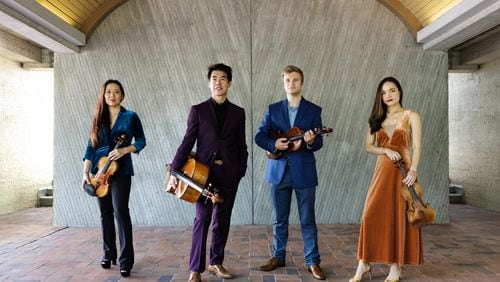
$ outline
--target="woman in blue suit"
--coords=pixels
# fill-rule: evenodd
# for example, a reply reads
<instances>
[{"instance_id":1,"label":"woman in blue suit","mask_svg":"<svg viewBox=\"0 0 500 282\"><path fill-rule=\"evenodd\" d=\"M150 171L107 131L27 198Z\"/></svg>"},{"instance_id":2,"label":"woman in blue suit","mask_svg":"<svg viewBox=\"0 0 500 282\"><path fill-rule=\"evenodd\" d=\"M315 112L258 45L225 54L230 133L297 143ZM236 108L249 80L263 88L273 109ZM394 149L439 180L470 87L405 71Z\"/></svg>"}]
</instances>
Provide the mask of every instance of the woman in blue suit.
<instances>
[{"instance_id":1,"label":"woman in blue suit","mask_svg":"<svg viewBox=\"0 0 500 282\"><path fill-rule=\"evenodd\" d=\"M112 264L116 264L117 254L115 224L116 219L120 244L120 255L119 260L121 276L128 277L134 264L134 257L132 225L128 206L131 188L131 178L134 174L131 153L138 153L147 145L141 121L136 113L125 109L121 104L125 96L124 88L118 80L107 80L101 89L94 113L89 140L83 158L84 162L82 186L90 183L90 174L95 175L98 171L98 163L101 158L107 156L110 160L117 161L119 169L110 177L109 192L105 196L98 198L101 220L104 256L101 261L101 268L109 269ZM126 137L121 147L114 149L117 137L126 135Z\"/></svg>"},{"instance_id":2,"label":"woman in blue suit","mask_svg":"<svg viewBox=\"0 0 500 282\"><path fill-rule=\"evenodd\" d=\"M265 178L271 185L270 196L274 212L273 235L273 253L271 259L259 267L261 271L271 271L279 267L285 266L286 246L288 238L288 222L290 210L292 191L294 191L296 196L304 244L304 252L305 262L309 270L316 279L323 280L325 276L320 266L320 257L318 245L317 229L315 219L315 189L318 183L314 152L322 148L323 144L322 136L314 134L314 129L322 129L321 108L303 98L301 93L304 80L304 75L300 68L293 66L286 66L283 71L282 76L287 98L269 106L257 131L255 137L256 144L270 153L281 154L280 158L268 160ZM290 141L285 138L273 139L271 132L287 133L292 127L298 127L304 131L303 142L305 143L303 149L295 151L288 151Z\"/></svg>"}]
</instances>

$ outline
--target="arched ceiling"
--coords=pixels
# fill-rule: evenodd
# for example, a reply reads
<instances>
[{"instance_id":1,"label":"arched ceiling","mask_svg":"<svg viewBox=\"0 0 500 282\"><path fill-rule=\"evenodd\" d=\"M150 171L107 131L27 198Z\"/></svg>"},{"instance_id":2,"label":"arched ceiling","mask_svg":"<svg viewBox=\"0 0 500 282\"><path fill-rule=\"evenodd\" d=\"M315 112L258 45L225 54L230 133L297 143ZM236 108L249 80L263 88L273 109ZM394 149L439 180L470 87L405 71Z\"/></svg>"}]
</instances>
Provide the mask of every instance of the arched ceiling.
<instances>
[{"instance_id":1,"label":"arched ceiling","mask_svg":"<svg viewBox=\"0 0 500 282\"><path fill-rule=\"evenodd\" d=\"M35 0L41 5L56 15L64 21L82 32L89 38L92 32L105 17L115 9L128 0ZM409 29L411 33L415 36L419 30L428 25L438 18L447 11L464 0L378 0L396 14L406 25Z\"/></svg>"},{"instance_id":2,"label":"arched ceiling","mask_svg":"<svg viewBox=\"0 0 500 282\"><path fill-rule=\"evenodd\" d=\"M377 0L387 7L401 19L403 23L407 26L411 33L416 37L418 31L430 24L449 10L459 4L463 0Z\"/></svg>"},{"instance_id":3,"label":"arched ceiling","mask_svg":"<svg viewBox=\"0 0 500 282\"><path fill-rule=\"evenodd\" d=\"M47 0L35 0L41 5L57 16L65 22L84 33L87 39L88 39L97 26L101 23L103 19L115 9L128 0Z\"/></svg>"},{"instance_id":4,"label":"arched ceiling","mask_svg":"<svg viewBox=\"0 0 500 282\"><path fill-rule=\"evenodd\" d=\"M422 45L424 49L446 51L455 57L455 65L476 64L471 70L477 69L477 65L500 57L500 0L377 0L395 14L407 27L418 43ZM20 0L0 0L0 40L8 39L14 35L38 46L56 53L73 53L78 52L80 47L85 45L86 41L97 27L106 17L127 0L38 0L34 1ZM468 54L468 61L461 60L461 52ZM480 57L474 55L477 48L483 53ZM38 59L32 58L26 61L38 61ZM5 54L0 47L0 55ZM22 29L24 33L17 32ZM7 52L12 53L13 49Z\"/></svg>"}]
</instances>

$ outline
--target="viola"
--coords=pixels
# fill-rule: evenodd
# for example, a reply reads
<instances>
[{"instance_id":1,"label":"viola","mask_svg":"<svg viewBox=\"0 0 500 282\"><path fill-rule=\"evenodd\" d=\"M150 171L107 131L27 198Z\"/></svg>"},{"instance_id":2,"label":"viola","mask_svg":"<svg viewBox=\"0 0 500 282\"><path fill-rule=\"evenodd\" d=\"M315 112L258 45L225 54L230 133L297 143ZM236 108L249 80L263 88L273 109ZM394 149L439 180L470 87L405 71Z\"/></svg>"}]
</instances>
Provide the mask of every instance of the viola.
<instances>
[{"instance_id":1,"label":"viola","mask_svg":"<svg viewBox=\"0 0 500 282\"><path fill-rule=\"evenodd\" d=\"M413 185L409 186L403 185L401 192L402 196L406 200L408 205L407 212L407 218L410 223L417 226L422 226L433 223L435 218L435 211L429 203L424 204L422 200L423 192L421 185L417 181ZM399 160L394 163L400 168L404 179L407 175L403 160Z\"/></svg>"},{"instance_id":2,"label":"viola","mask_svg":"<svg viewBox=\"0 0 500 282\"><path fill-rule=\"evenodd\" d=\"M289 141L287 151L293 152L294 151L298 151L303 149L305 145L304 139L303 138L305 134L303 130L297 127L292 127L284 134L279 131L271 131L269 135L274 139L285 138ZM313 130L315 135L329 134L334 130L331 128L327 128L325 127L321 129L317 128ZM271 159L278 159L282 157L284 151L277 151L276 153L272 153L266 150L266 156Z\"/></svg>"},{"instance_id":3,"label":"viola","mask_svg":"<svg viewBox=\"0 0 500 282\"><path fill-rule=\"evenodd\" d=\"M110 160L107 156L100 158L98 165L98 172L89 179L90 183L91 188L95 189L95 195L98 197L103 197L107 195L109 191L109 180L111 175L114 175L118 168L118 162ZM122 134L115 139L116 144L113 149L114 150L120 147L126 140L126 135ZM86 187L88 190L90 187Z\"/></svg>"},{"instance_id":4,"label":"viola","mask_svg":"<svg viewBox=\"0 0 500 282\"><path fill-rule=\"evenodd\" d=\"M180 199L191 203L195 203L203 195L207 200L211 200L214 205L224 202L218 193L218 189L210 184L207 185L207 181L209 173L209 166L200 162L195 159L193 154L189 154L187 162L182 166L182 172L179 172L171 168L169 164L166 171L179 180L176 187L167 187L167 192L175 195Z\"/></svg>"}]
</instances>

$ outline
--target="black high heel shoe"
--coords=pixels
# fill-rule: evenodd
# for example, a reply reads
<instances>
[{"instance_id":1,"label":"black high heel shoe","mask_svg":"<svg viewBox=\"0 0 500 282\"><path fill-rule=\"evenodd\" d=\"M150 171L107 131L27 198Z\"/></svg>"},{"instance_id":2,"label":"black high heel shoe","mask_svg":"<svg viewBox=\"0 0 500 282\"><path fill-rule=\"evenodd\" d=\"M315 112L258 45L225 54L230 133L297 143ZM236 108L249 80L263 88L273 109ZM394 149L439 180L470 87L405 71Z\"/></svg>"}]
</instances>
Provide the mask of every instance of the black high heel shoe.
<instances>
[{"instance_id":1,"label":"black high heel shoe","mask_svg":"<svg viewBox=\"0 0 500 282\"><path fill-rule=\"evenodd\" d=\"M120 275L123 277L129 277L130 275L130 271L132 270L128 269L121 269L120 271Z\"/></svg>"},{"instance_id":2,"label":"black high heel shoe","mask_svg":"<svg viewBox=\"0 0 500 282\"><path fill-rule=\"evenodd\" d=\"M111 266L111 264L116 265L116 259L102 259L101 262L101 267L105 269L109 269Z\"/></svg>"}]
</instances>

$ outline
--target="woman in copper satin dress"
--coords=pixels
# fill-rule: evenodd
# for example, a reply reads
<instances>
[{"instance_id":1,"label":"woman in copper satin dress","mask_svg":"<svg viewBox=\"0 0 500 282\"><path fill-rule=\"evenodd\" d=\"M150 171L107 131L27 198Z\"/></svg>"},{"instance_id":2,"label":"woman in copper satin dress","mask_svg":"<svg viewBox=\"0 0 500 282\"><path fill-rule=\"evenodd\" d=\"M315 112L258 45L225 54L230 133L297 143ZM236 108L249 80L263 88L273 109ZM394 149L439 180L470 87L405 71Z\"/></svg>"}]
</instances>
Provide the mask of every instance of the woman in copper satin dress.
<instances>
[{"instance_id":1,"label":"woman in copper satin dress","mask_svg":"<svg viewBox=\"0 0 500 282\"><path fill-rule=\"evenodd\" d=\"M357 256L359 261L355 276L349 281L362 281L364 274L369 274L371 279L371 267L370 262L388 264L390 269L385 281L399 281L403 264L418 265L423 263L422 240L421 229L407 222L406 215L406 203L400 192L402 185L411 185L417 180L417 169L421 153L421 137L422 133L420 117L418 113L402 107L403 92L400 84L394 77L387 77L380 82L377 89L375 101L369 121L369 126L365 139L365 148L367 152L377 155L377 160L373 176L366 199L360 227ZM407 177L403 179L401 171L393 162L403 158L408 173Z\"/></svg>"}]
</instances>

